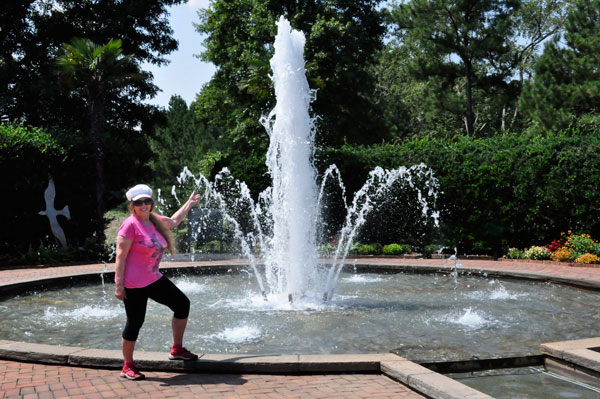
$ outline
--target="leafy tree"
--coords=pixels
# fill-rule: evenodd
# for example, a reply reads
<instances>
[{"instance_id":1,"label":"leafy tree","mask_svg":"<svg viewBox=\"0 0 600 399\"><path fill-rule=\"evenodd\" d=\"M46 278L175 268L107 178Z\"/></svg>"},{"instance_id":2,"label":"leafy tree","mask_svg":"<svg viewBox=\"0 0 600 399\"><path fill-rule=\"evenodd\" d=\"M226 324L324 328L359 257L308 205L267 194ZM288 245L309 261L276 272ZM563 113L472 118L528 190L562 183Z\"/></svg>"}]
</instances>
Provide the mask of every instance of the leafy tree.
<instances>
[{"instance_id":1,"label":"leafy tree","mask_svg":"<svg viewBox=\"0 0 600 399\"><path fill-rule=\"evenodd\" d=\"M0 2L0 117L4 120L23 120L28 125L48 128L52 135L60 135L62 141L77 143L76 150L83 158L93 158L94 147L88 138L91 130L90 119L81 117L88 113L88 104L84 90L71 90L57 75L56 59L63 50L63 43L69 43L75 37L86 38L95 43L106 43L112 38L121 38L123 53L131 55L133 63L139 66L145 62L161 65L168 61L163 56L176 49L177 45L166 17L167 7L182 3L184 0L165 0L133 1L58 0L48 1L23 0ZM140 78L125 88L107 91L104 98L105 132L105 204L108 209L122 201L124 188L147 176L146 164L151 154L145 137L163 118L160 109L143 102L157 93L151 73L140 71ZM94 162L83 162L78 165L92 174L95 169Z\"/></svg>"},{"instance_id":2,"label":"leafy tree","mask_svg":"<svg viewBox=\"0 0 600 399\"><path fill-rule=\"evenodd\" d=\"M173 184L176 178L186 165L194 174L206 172L205 163L206 157L218 151L219 144L214 136L208 132L203 123L197 120L192 106L189 109L184 99L178 96L171 96L166 114L167 121L165 126L157 127L154 135L149 138L149 143L154 155L149 163L152 170L153 183L155 187L168 188Z\"/></svg>"},{"instance_id":3,"label":"leafy tree","mask_svg":"<svg viewBox=\"0 0 600 399\"><path fill-rule=\"evenodd\" d=\"M105 43L112 38L120 38L123 42L123 52L131 55L136 63L148 62L160 65L167 62L163 55L177 49L177 43L172 37L172 31L165 16L166 7L180 3L184 0L155 0L144 2L131 1L111 2L60 0L45 2L27 0L20 2L1 2L0 7L0 17L2 21L2 32L8 39L0 42L0 61L1 95L13 100L0 105L0 114L12 120L23 119L33 125L44 126L59 125L64 127L69 126L80 129L79 116L85 108L82 98L65 96L55 77L54 60L62 50L62 44L70 42L74 37L84 37L96 43ZM130 129L142 123L147 130L152 123L152 109L140 101L155 95L157 88L152 83L152 74L144 73L145 79L141 80L124 95L120 92L114 95L115 105L111 105L109 115L114 115L114 120Z\"/></svg>"},{"instance_id":4,"label":"leafy tree","mask_svg":"<svg viewBox=\"0 0 600 399\"><path fill-rule=\"evenodd\" d=\"M458 0L413 0L406 3L393 5L389 15L390 22L396 26L393 33L407 50L412 60L409 67L410 74L423 81L429 81L431 77L437 77L442 84L433 86L441 88L433 94L440 99L440 107L462 113L467 134L471 136L475 133L477 118L474 111L476 104L483 102L479 97L485 93L506 89L506 80L511 74L513 62L511 47L509 43L514 29L512 17L520 4L515 0L486 0L480 1ZM456 94L462 99L463 104L461 108L456 108Z\"/></svg>"},{"instance_id":5,"label":"leafy tree","mask_svg":"<svg viewBox=\"0 0 600 399\"><path fill-rule=\"evenodd\" d=\"M525 89L522 100L523 107L537 124L546 129L561 129L572 123L577 118L587 113L597 114L600 108L600 72L598 68L600 64L600 0L578 0L568 16L565 26L565 34L554 38L547 44L542 55L536 64L534 79Z\"/></svg>"},{"instance_id":6,"label":"leafy tree","mask_svg":"<svg viewBox=\"0 0 600 399\"><path fill-rule=\"evenodd\" d=\"M56 61L61 68L60 72L76 90L82 90L87 103L90 122L90 136L93 144L96 174L96 201L98 220L102 220L105 208L104 203L104 146L105 124L105 98L108 92L121 89L128 86L139 77L136 65L132 63L132 56L122 56L121 41L111 39L106 45L98 45L87 39L74 38L71 44L63 44L63 52ZM98 235L103 236L103 225L101 224L98 230Z\"/></svg>"},{"instance_id":7,"label":"leafy tree","mask_svg":"<svg viewBox=\"0 0 600 399\"><path fill-rule=\"evenodd\" d=\"M270 70L268 62L273 53L273 43L276 32L276 22L281 15L285 16L294 28L304 32L307 40L305 50L309 82L312 88L318 89L316 100L312 104L313 113L319 116L317 139L322 143L339 144L346 140L350 142L378 142L385 136L377 109L369 100L373 90L373 80L367 68L373 63L376 50L380 48L383 31L380 14L375 10L378 0L291 1L285 0L218 0L211 2L210 8L200 11L200 23L196 26L199 32L206 35L204 42L206 49L201 58L217 65L217 72L198 96L196 107L199 117L211 128L219 131L222 138L228 143L231 163L235 163L236 153L245 157L250 151L257 160L266 151L268 140L267 134L259 122L260 115L267 114L274 106L274 94L269 76Z\"/></svg>"},{"instance_id":8,"label":"leafy tree","mask_svg":"<svg viewBox=\"0 0 600 399\"><path fill-rule=\"evenodd\" d=\"M445 88L442 80L435 76L429 77L425 80L413 77L410 72L413 60L407 46L400 45L392 39L379 54L378 61L372 72L377 79L374 99L383 112L384 121L387 128L396 139L403 139L413 136L444 137L453 135L462 129L462 121L455 115L462 112L462 100L456 91L449 88Z\"/></svg>"},{"instance_id":9,"label":"leafy tree","mask_svg":"<svg viewBox=\"0 0 600 399\"><path fill-rule=\"evenodd\" d=\"M521 7L517 10L516 17L516 33L521 40L515 40L513 44L516 55L517 61L516 67L519 78L518 83L520 88L522 88L526 78L530 79L533 74L533 70L535 63L539 57L539 48L542 43L554 35L560 32L564 25L571 0L527 0L522 2ZM509 122L503 118L502 123L503 129L505 125L513 126L519 112L518 98L514 107L513 114Z\"/></svg>"}]
</instances>

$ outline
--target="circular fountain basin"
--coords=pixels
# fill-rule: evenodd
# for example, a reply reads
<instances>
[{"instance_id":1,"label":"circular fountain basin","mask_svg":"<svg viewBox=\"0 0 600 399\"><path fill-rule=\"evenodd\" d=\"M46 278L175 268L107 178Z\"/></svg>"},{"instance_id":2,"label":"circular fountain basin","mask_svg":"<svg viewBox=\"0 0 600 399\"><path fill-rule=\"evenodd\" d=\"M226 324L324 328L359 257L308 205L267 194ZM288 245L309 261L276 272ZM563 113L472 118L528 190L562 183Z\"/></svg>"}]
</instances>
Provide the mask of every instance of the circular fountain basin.
<instances>
[{"instance_id":1,"label":"circular fountain basin","mask_svg":"<svg viewBox=\"0 0 600 399\"><path fill-rule=\"evenodd\" d=\"M269 297L267 301L259 293L252 275L244 271L213 275L183 275L170 277L191 299L192 307L185 339L186 346L198 352L213 353L294 354L319 354L395 352L406 358L423 361L467 359L473 357L501 357L539 352L539 343L588 337L600 328L600 316L595 309L598 293L562 285L526 281L493 279L473 276L460 276L456 282L451 276L440 274L384 273L343 273L331 302L326 304L316 297L295 298L292 304L284 297ZM7 322L0 324L0 339L118 350L125 318L123 304L113 297L114 285L98 284L52 289L20 295L0 302L0 310ZM147 351L163 351L169 347L171 312L165 307L150 301L146 318L136 348Z\"/></svg>"}]
</instances>

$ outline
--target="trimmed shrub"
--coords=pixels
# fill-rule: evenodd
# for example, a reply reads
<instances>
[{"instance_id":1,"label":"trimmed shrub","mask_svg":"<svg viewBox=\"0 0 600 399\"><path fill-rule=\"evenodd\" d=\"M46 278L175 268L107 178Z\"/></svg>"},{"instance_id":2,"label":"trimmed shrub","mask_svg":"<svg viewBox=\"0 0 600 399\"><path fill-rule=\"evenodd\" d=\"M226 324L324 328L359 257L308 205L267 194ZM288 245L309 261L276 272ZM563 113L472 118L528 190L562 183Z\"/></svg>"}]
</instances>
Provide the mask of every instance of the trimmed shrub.
<instances>
[{"instance_id":1,"label":"trimmed shrub","mask_svg":"<svg viewBox=\"0 0 600 399\"><path fill-rule=\"evenodd\" d=\"M505 258L510 259L524 259L524 251L520 250L516 248L509 248L508 252L505 256Z\"/></svg>"},{"instance_id":2,"label":"trimmed shrub","mask_svg":"<svg viewBox=\"0 0 600 399\"><path fill-rule=\"evenodd\" d=\"M370 244L364 244L359 242L355 242L352 246L349 253L353 255L376 255L381 254L382 247L381 244L376 243Z\"/></svg>"},{"instance_id":3,"label":"trimmed shrub","mask_svg":"<svg viewBox=\"0 0 600 399\"><path fill-rule=\"evenodd\" d=\"M394 243L386 245L385 245L382 250L384 255L401 255L403 254L408 253L412 250L411 249L410 245L404 244L399 244Z\"/></svg>"}]
</instances>

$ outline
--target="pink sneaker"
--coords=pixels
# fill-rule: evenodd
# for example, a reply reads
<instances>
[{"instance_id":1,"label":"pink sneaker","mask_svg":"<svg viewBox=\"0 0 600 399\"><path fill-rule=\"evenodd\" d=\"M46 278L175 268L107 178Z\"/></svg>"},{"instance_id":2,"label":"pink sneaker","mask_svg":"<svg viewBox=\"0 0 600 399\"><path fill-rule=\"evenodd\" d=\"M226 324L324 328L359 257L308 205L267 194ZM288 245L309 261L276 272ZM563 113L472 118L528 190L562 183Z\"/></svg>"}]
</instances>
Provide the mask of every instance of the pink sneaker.
<instances>
[{"instance_id":1,"label":"pink sneaker","mask_svg":"<svg viewBox=\"0 0 600 399\"><path fill-rule=\"evenodd\" d=\"M169 359L172 360L196 360L198 359L198 355L194 354L189 351L184 347L172 347L170 353Z\"/></svg>"},{"instance_id":2,"label":"pink sneaker","mask_svg":"<svg viewBox=\"0 0 600 399\"><path fill-rule=\"evenodd\" d=\"M130 380L140 380L145 379L145 375L139 372L136 367L135 365L124 365L124 366L121 372L120 377L129 379Z\"/></svg>"}]
</instances>

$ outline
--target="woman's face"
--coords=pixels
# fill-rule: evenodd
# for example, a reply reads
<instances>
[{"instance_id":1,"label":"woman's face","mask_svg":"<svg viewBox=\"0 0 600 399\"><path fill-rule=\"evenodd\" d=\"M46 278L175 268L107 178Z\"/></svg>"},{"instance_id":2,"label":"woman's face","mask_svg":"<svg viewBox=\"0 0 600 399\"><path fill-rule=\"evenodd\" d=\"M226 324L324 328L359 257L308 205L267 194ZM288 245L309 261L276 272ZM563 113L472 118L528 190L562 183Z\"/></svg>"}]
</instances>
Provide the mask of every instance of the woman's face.
<instances>
[{"instance_id":1,"label":"woman's face","mask_svg":"<svg viewBox=\"0 0 600 399\"><path fill-rule=\"evenodd\" d=\"M153 208L153 200L150 198L142 198L135 201L133 201L133 209L134 213L136 216L144 218L148 217Z\"/></svg>"}]
</instances>

